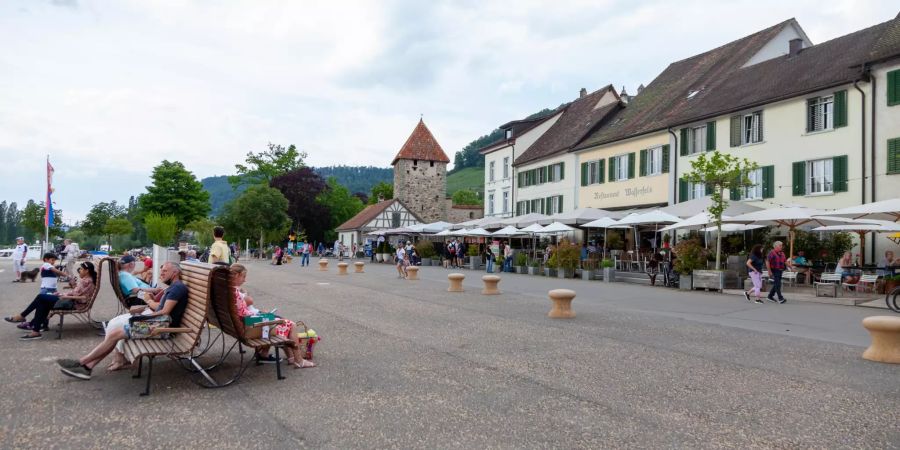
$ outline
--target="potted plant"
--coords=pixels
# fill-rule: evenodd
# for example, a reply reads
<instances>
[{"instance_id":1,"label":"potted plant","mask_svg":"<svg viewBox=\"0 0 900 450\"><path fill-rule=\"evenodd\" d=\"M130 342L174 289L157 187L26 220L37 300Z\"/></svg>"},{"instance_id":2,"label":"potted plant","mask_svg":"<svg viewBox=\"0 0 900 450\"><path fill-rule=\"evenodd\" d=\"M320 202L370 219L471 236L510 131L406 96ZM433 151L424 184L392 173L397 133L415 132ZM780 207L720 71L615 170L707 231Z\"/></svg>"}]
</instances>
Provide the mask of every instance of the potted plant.
<instances>
[{"instance_id":1,"label":"potted plant","mask_svg":"<svg viewBox=\"0 0 900 450\"><path fill-rule=\"evenodd\" d=\"M884 277L883 286L884 290L883 293L888 294L892 292L892 290L899 286L900 286L900 274L896 274L898 275L888 276Z\"/></svg>"},{"instance_id":2,"label":"potted plant","mask_svg":"<svg viewBox=\"0 0 900 450\"><path fill-rule=\"evenodd\" d=\"M377 262L382 262L383 260L384 246L384 242L381 242L376 246L375 251L375 258Z\"/></svg>"},{"instance_id":3,"label":"potted plant","mask_svg":"<svg viewBox=\"0 0 900 450\"><path fill-rule=\"evenodd\" d=\"M558 262L557 261L557 253L555 250L551 256L550 256L544 269L544 275L550 277L556 277L557 275Z\"/></svg>"},{"instance_id":4,"label":"potted plant","mask_svg":"<svg viewBox=\"0 0 900 450\"><path fill-rule=\"evenodd\" d=\"M467 252L467 261L468 265L471 270L477 270L480 268L481 258L480 250L478 244L472 244L468 245Z\"/></svg>"},{"instance_id":5,"label":"potted plant","mask_svg":"<svg viewBox=\"0 0 900 450\"><path fill-rule=\"evenodd\" d=\"M699 239L686 239L681 241L676 245L674 250L676 257L674 266L674 270L680 274L679 283L679 288L683 290L692 290L694 286L693 281L693 276L694 272L706 268L706 252L704 248L700 243Z\"/></svg>"},{"instance_id":6,"label":"potted plant","mask_svg":"<svg viewBox=\"0 0 900 450\"><path fill-rule=\"evenodd\" d=\"M420 241L416 246L416 251L421 259L421 266L433 266L433 259L436 255L436 251L434 249L434 245L429 241Z\"/></svg>"},{"instance_id":7,"label":"potted plant","mask_svg":"<svg viewBox=\"0 0 900 450\"><path fill-rule=\"evenodd\" d=\"M536 258L529 263L528 268L528 274L531 275L539 275L541 274L539 261Z\"/></svg>"},{"instance_id":8,"label":"potted plant","mask_svg":"<svg viewBox=\"0 0 900 450\"><path fill-rule=\"evenodd\" d=\"M385 242L384 245L382 256L385 263L391 263L391 258L395 250L393 246Z\"/></svg>"},{"instance_id":9,"label":"potted plant","mask_svg":"<svg viewBox=\"0 0 900 450\"><path fill-rule=\"evenodd\" d=\"M604 282L614 282L616 277L616 272L615 265L612 259L607 259L602 260L600 264L602 269Z\"/></svg>"},{"instance_id":10,"label":"potted plant","mask_svg":"<svg viewBox=\"0 0 900 450\"><path fill-rule=\"evenodd\" d=\"M515 254L514 261L515 272L518 274L523 274L526 272L527 258L526 254L522 251L520 251Z\"/></svg>"},{"instance_id":11,"label":"potted plant","mask_svg":"<svg viewBox=\"0 0 900 450\"><path fill-rule=\"evenodd\" d=\"M574 278L576 269L579 265L580 259L580 247L574 243L562 242L557 248L555 255L557 258L557 274L559 278Z\"/></svg>"}]
</instances>

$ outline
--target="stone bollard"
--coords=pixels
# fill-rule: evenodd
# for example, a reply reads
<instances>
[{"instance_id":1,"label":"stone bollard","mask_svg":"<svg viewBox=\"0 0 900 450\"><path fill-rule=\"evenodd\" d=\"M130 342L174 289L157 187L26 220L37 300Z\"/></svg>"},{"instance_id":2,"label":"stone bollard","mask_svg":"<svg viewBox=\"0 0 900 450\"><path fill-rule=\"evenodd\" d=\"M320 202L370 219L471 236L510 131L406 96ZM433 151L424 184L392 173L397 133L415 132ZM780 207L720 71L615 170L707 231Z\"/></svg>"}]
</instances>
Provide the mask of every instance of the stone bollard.
<instances>
[{"instance_id":1,"label":"stone bollard","mask_svg":"<svg viewBox=\"0 0 900 450\"><path fill-rule=\"evenodd\" d=\"M575 314L571 308L571 303L576 295L575 291L567 289L557 289L549 291L548 294L553 303L552 308L548 313L548 317L553 318L574 318Z\"/></svg>"},{"instance_id":2,"label":"stone bollard","mask_svg":"<svg viewBox=\"0 0 900 450\"><path fill-rule=\"evenodd\" d=\"M418 273L419 267L415 266L410 266L406 268L407 274L407 280L413 280L411 281L419 280L418 275Z\"/></svg>"},{"instance_id":3,"label":"stone bollard","mask_svg":"<svg viewBox=\"0 0 900 450\"><path fill-rule=\"evenodd\" d=\"M320 259L318 263L319 265L319 271L327 271L328 261L329 260L322 258L324 259Z\"/></svg>"},{"instance_id":4,"label":"stone bollard","mask_svg":"<svg viewBox=\"0 0 900 450\"><path fill-rule=\"evenodd\" d=\"M871 361L896 364L900 364L900 317L890 316L871 316L863 319L862 324L870 334L872 339L871 345L867 348L863 354L863 358Z\"/></svg>"},{"instance_id":5,"label":"stone bollard","mask_svg":"<svg viewBox=\"0 0 900 450\"><path fill-rule=\"evenodd\" d=\"M364 269L365 263L363 262L356 262L354 263L355 267L355 272L353 273L364 273Z\"/></svg>"},{"instance_id":6,"label":"stone bollard","mask_svg":"<svg viewBox=\"0 0 900 450\"><path fill-rule=\"evenodd\" d=\"M484 295L498 295L502 293L498 288L498 284L500 281L500 277L495 275L485 275L481 277L484 284L483 289L481 293Z\"/></svg>"},{"instance_id":7,"label":"stone bollard","mask_svg":"<svg viewBox=\"0 0 900 450\"><path fill-rule=\"evenodd\" d=\"M338 275L348 275L347 269L349 265L349 264L344 262L340 262L337 266L338 266Z\"/></svg>"},{"instance_id":8,"label":"stone bollard","mask_svg":"<svg viewBox=\"0 0 900 450\"><path fill-rule=\"evenodd\" d=\"M463 288L462 283L466 275L459 273L452 273L448 275L448 279L450 284L447 292L464 292Z\"/></svg>"}]
</instances>

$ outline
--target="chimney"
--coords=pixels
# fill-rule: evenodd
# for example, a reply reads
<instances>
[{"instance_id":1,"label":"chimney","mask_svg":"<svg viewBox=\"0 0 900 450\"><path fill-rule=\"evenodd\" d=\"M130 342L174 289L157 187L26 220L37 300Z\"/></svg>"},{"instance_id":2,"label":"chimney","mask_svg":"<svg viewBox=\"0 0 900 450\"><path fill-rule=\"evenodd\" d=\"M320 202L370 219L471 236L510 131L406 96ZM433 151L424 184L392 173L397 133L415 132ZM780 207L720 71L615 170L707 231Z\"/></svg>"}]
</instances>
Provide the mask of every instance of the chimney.
<instances>
[{"instance_id":1,"label":"chimney","mask_svg":"<svg viewBox=\"0 0 900 450\"><path fill-rule=\"evenodd\" d=\"M385 200L383 194L379 194L377 198L378 202L383 202Z\"/></svg>"},{"instance_id":2,"label":"chimney","mask_svg":"<svg viewBox=\"0 0 900 450\"><path fill-rule=\"evenodd\" d=\"M582 98L586 96L587 95L587 91L586 88L581 88L579 95L579 98Z\"/></svg>"},{"instance_id":3,"label":"chimney","mask_svg":"<svg viewBox=\"0 0 900 450\"><path fill-rule=\"evenodd\" d=\"M640 84L637 89L637 94L635 95L640 95L641 93L645 88L646 87L642 84Z\"/></svg>"},{"instance_id":4,"label":"chimney","mask_svg":"<svg viewBox=\"0 0 900 450\"><path fill-rule=\"evenodd\" d=\"M627 94L624 84L619 96L622 102L627 103L629 102L630 98L631 97Z\"/></svg>"},{"instance_id":5,"label":"chimney","mask_svg":"<svg viewBox=\"0 0 900 450\"><path fill-rule=\"evenodd\" d=\"M789 55L793 57L799 53L803 46L803 42L801 38L796 38L789 41Z\"/></svg>"}]
</instances>

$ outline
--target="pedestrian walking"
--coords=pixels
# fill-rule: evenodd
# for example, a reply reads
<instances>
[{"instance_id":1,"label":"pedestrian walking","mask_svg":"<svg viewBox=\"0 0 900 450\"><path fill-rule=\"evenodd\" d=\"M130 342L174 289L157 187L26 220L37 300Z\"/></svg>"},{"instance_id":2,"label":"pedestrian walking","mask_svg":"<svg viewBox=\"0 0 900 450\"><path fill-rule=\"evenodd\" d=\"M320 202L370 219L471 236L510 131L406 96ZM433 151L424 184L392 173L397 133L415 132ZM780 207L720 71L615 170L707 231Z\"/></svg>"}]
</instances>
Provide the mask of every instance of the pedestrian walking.
<instances>
[{"instance_id":1,"label":"pedestrian walking","mask_svg":"<svg viewBox=\"0 0 900 450\"><path fill-rule=\"evenodd\" d=\"M781 292L782 284L782 275L784 270L786 270L788 262L786 257L782 250L784 244L780 241L776 241L773 248L769 253L766 261L766 265L773 282L773 286L768 295L767 299L773 302L782 303L786 302ZM777 300L775 297L777 294Z\"/></svg>"},{"instance_id":2,"label":"pedestrian walking","mask_svg":"<svg viewBox=\"0 0 900 450\"><path fill-rule=\"evenodd\" d=\"M301 263L301 267L305 266L309 266L309 259L312 245L308 242L302 244Z\"/></svg>"},{"instance_id":3,"label":"pedestrian walking","mask_svg":"<svg viewBox=\"0 0 900 450\"><path fill-rule=\"evenodd\" d=\"M504 261L503 272L512 272L512 262L513 252L510 245L508 240L504 245L503 253Z\"/></svg>"},{"instance_id":4,"label":"pedestrian walking","mask_svg":"<svg viewBox=\"0 0 900 450\"><path fill-rule=\"evenodd\" d=\"M751 292L753 292L756 298L754 303L761 304L764 302L760 299L760 294L762 287L762 269L764 262L762 251L762 245L758 244L752 248L746 264L753 287L749 290L744 292L745 298L749 301L751 301Z\"/></svg>"},{"instance_id":5,"label":"pedestrian walking","mask_svg":"<svg viewBox=\"0 0 900 450\"><path fill-rule=\"evenodd\" d=\"M490 244L485 246L485 250L484 254L486 259L486 273L493 273L493 268L494 264L495 256L492 251Z\"/></svg>"},{"instance_id":6,"label":"pedestrian walking","mask_svg":"<svg viewBox=\"0 0 900 450\"><path fill-rule=\"evenodd\" d=\"M401 242L397 247L396 254L396 263L398 274L398 278L406 278L407 274L406 269L406 252L404 247Z\"/></svg>"},{"instance_id":7,"label":"pedestrian walking","mask_svg":"<svg viewBox=\"0 0 900 450\"><path fill-rule=\"evenodd\" d=\"M20 282L22 274L25 270L25 263L27 256L28 247L23 237L16 237L16 246L13 253L13 263L15 275L13 282Z\"/></svg>"}]
</instances>

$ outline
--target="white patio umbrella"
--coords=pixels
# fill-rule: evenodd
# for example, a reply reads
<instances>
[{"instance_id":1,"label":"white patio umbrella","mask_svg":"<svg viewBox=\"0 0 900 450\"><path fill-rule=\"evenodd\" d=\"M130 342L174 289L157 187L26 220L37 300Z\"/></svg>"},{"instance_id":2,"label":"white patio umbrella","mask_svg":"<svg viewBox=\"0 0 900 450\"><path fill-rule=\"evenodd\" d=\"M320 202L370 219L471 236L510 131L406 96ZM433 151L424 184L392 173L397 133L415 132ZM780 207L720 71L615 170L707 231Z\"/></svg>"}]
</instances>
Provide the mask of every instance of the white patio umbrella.
<instances>
[{"instance_id":1,"label":"white patio umbrella","mask_svg":"<svg viewBox=\"0 0 900 450\"><path fill-rule=\"evenodd\" d=\"M554 222L558 222L569 225L579 225L603 218L618 218L622 216L622 213L592 208L582 208L556 214L540 220L537 222L543 225L550 224Z\"/></svg>"},{"instance_id":2,"label":"white patio umbrella","mask_svg":"<svg viewBox=\"0 0 900 450\"><path fill-rule=\"evenodd\" d=\"M603 218L592 221L582 225L583 228L604 228L604 234L603 258L606 259L606 252L605 254L606 247L608 228L626 228L629 226L618 225L618 221L610 217L603 217Z\"/></svg>"},{"instance_id":3,"label":"white patio umbrella","mask_svg":"<svg viewBox=\"0 0 900 450\"><path fill-rule=\"evenodd\" d=\"M540 230L535 232L537 233L546 234L559 233L571 231L575 230L574 228L559 222L554 222L544 227Z\"/></svg>"},{"instance_id":4,"label":"white patio umbrella","mask_svg":"<svg viewBox=\"0 0 900 450\"><path fill-rule=\"evenodd\" d=\"M513 226L508 226L494 232L490 234L493 236L502 237L510 237L517 236L526 235L527 233L520 230Z\"/></svg>"},{"instance_id":5,"label":"white patio umbrella","mask_svg":"<svg viewBox=\"0 0 900 450\"><path fill-rule=\"evenodd\" d=\"M409 227L415 229L419 229L423 233L436 233L447 229L454 224L447 222L440 221L426 224L420 224Z\"/></svg>"},{"instance_id":6,"label":"white patio umbrella","mask_svg":"<svg viewBox=\"0 0 900 450\"><path fill-rule=\"evenodd\" d=\"M513 225L517 227L526 227L533 224L537 223L541 220L547 218L548 216L543 214L537 213L531 213L523 215L502 220L503 225Z\"/></svg>"},{"instance_id":7,"label":"white patio umbrella","mask_svg":"<svg viewBox=\"0 0 900 450\"><path fill-rule=\"evenodd\" d=\"M482 228L473 228L475 229L467 230L464 235L465 236L476 237L480 237L491 236L491 233L487 231Z\"/></svg>"},{"instance_id":8,"label":"white patio umbrella","mask_svg":"<svg viewBox=\"0 0 900 450\"><path fill-rule=\"evenodd\" d=\"M722 232L740 232L763 228L763 225L751 225L732 223L722 223ZM702 228L701 231L706 232L717 232L718 230L716 226L712 226L710 227Z\"/></svg>"},{"instance_id":9,"label":"white patio umbrella","mask_svg":"<svg viewBox=\"0 0 900 450\"><path fill-rule=\"evenodd\" d=\"M663 212L684 218L691 217L703 212L707 212L712 205L711 197L707 196L701 198L678 203L659 209ZM753 205L746 202L730 202L723 213L723 216L733 216L761 210L762 208Z\"/></svg>"},{"instance_id":10,"label":"white patio umbrella","mask_svg":"<svg viewBox=\"0 0 900 450\"><path fill-rule=\"evenodd\" d=\"M618 221L618 225L626 225L634 227L635 243L635 250L639 252L639 244L637 236L637 225L657 225L657 233L659 224L670 224L680 222L681 218L658 209L652 211L640 214L632 214Z\"/></svg>"},{"instance_id":11,"label":"white patio umbrella","mask_svg":"<svg viewBox=\"0 0 900 450\"><path fill-rule=\"evenodd\" d=\"M658 231L667 231L679 229L697 228L705 226L713 222L714 218L704 211L688 218L667 226ZM723 216L723 220L727 217Z\"/></svg>"},{"instance_id":12,"label":"white patio umbrella","mask_svg":"<svg viewBox=\"0 0 900 450\"><path fill-rule=\"evenodd\" d=\"M520 229L520 231L528 233L536 233L540 231L544 228L543 226L537 223L534 223L524 228Z\"/></svg>"},{"instance_id":13,"label":"white patio umbrella","mask_svg":"<svg viewBox=\"0 0 900 450\"><path fill-rule=\"evenodd\" d=\"M860 218L884 220L900 222L900 198L891 199L835 210L826 213L830 216L845 216L859 219Z\"/></svg>"},{"instance_id":14,"label":"white patio umbrella","mask_svg":"<svg viewBox=\"0 0 900 450\"><path fill-rule=\"evenodd\" d=\"M732 217L726 220L729 222L749 224L770 225L783 226L789 230L789 258L793 258L793 250L794 234L796 229L805 225L817 225L824 226L837 220L829 220L825 211L820 210L797 205L788 205L781 207L761 210Z\"/></svg>"}]
</instances>

